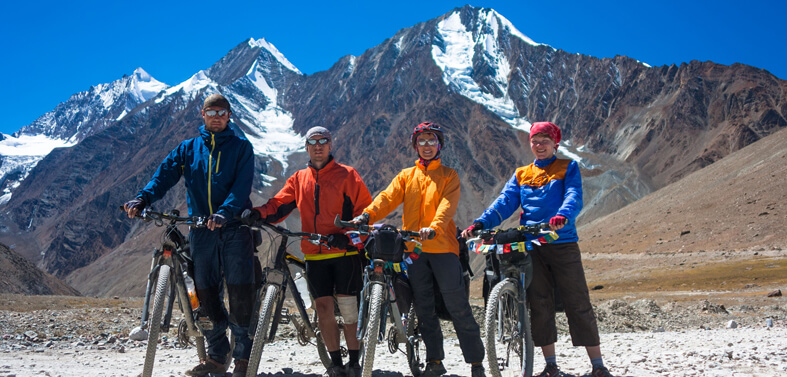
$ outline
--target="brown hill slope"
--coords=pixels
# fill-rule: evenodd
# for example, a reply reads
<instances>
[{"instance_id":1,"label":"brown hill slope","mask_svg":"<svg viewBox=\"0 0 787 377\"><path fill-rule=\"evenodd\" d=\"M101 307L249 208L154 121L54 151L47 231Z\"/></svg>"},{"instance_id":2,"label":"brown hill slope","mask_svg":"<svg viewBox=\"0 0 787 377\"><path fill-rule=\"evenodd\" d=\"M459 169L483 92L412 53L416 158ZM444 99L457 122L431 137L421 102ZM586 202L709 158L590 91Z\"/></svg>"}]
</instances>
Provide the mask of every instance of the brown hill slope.
<instances>
[{"instance_id":1,"label":"brown hill slope","mask_svg":"<svg viewBox=\"0 0 787 377\"><path fill-rule=\"evenodd\" d=\"M637 285L639 290L719 290L763 286L783 287L787 281L787 234L784 230L787 219L787 204L784 199L787 192L787 130L783 130L758 141L726 157L611 214L579 227L580 245L583 251L589 284L603 284L608 288L628 290Z\"/></svg>"},{"instance_id":2,"label":"brown hill slope","mask_svg":"<svg viewBox=\"0 0 787 377\"><path fill-rule=\"evenodd\" d=\"M5 245L0 244L0 291L4 293L34 295L79 295L79 292L74 289L55 277L36 268L33 263L13 251Z\"/></svg>"}]
</instances>

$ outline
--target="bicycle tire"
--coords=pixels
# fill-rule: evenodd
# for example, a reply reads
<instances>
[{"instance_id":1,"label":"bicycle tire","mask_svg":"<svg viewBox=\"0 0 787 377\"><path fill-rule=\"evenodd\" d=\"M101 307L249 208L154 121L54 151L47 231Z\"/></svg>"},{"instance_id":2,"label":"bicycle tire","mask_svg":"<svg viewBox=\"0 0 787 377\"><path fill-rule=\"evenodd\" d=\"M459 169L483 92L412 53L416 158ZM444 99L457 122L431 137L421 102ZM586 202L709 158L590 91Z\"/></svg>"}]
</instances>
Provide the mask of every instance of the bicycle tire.
<instances>
[{"instance_id":1,"label":"bicycle tire","mask_svg":"<svg viewBox=\"0 0 787 377\"><path fill-rule=\"evenodd\" d=\"M422 340L415 311L414 305L411 305L407 318L406 335L407 333L406 353L409 367L413 377L418 377L423 373L426 363L426 350Z\"/></svg>"},{"instance_id":2,"label":"bicycle tire","mask_svg":"<svg viewBox=\"0 0 787 377\"><path fill-rule=\"evenodd\" d=\"M326 369L331 368L332 362L326 346L322 337L321 331L319 329L317 312L315 307L314 312L314 321L310 324L316 324L312 326L315 331L315 341L319 357L322 363Z\"/></svg>"},{"instance_id":3,"label":"bicycle tire","mask_svg":"<svg viewBox=\"0 0 787 377\"><path fill-rule=\"evenodd\" d=\"M256 377L259 365L261 356L271 323L274 308L281 294L278 287L274 285L269 285L265 290L262 307L260 311L252 345L246 377Z\"/></svg>"},{"instance_id":4,"label":"bicycle tire","mask_svg":"<svg viewBox=\"0 0 787 377\"><path fill-rule=\"evenodd\" d=\"M148 324L148 337L142 377L150 377L152 373L158 341L161 330L161 320L165 303L169 289L169 284L170 266L166 265L160 265L156 281L156 290L152 312Z\"/></svg>"},{"instance_id":5,"label":"bicycle tire","mask_svg":"<svg viewBox=\"0 0 787 377\"><path fill-rule=\"evenodd\" d=\"M486 310L485 323L487 360L489 364L489 372L492 377L532 376L533 362L533 344L529 316L526 308L517 304L517 292L516 280L506 279L496 284L490 294ZM523 335L518 332L519 310L522 310L523 318Z\"/></svg>"},{"instance_id":6,"label":"bicycle tire","mask_svg":"<svg viewBox=\"0 0 787 377\"><path fill-rule=\"evenodd\" d=\"M380 330L381 311L383 296L383 286L380 284L374 284L371 292L369 306L369 315L363 343L362 376L365 377L371 377L373 368L374 357Z\"/></svg>"}]
</instances>

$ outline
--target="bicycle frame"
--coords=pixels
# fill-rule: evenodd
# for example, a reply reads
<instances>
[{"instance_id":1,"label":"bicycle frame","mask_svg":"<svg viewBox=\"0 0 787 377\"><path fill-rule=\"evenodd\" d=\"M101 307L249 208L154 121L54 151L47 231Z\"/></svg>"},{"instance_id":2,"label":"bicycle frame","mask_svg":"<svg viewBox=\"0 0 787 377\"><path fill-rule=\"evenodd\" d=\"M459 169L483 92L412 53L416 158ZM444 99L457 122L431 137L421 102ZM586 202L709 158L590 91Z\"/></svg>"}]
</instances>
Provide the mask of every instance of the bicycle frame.
<instances>
[{"instance_id":1,"label":"bicycle frame","mask_svg":"<svg viewBox=\"0 0 787 377\"><path fill-rule=\"evenodd\" d=\"M202 330L192 309L183 275L183 265L191 262L189 245L187 239L178 228L178 224L186 224L199 227L204 227L204 218L180 217L176 210L171 214L160 213L145 209L138 217L148 221L153 221L158 226L164 226L164 220L168 220L164 233L164 237L161 247L154 249L152 261L147 283L140 328L148 330L148 342L142 376L151 377L159 334L169 332L172 318L172 311L176 300L181 311L184 315L185 326L179 326L178 340L184 343L188 343L188 339L193 336L197 339L195 343L200 361L205 361L207 358ZM154 297L152 314L149 310L151 306L151 300Z\"/></svg>"},{"instance_id":2,"label":"bicycle frame","mask_svg":"<svg viewBox=\"0 0 787 377\"><path fill-rule=\"evenodd\" d=\"M316 242L324 241L324 236L308 233L296 233L272 224L262 223L264 227L272 230L282 236L273 261L273 267L265 267L262 272L264 282L258 290L257 301L262 303L256 323L249 331L254 335L247 376L252 377L256 375L264 345L273 341L279 325L285 317L287 322L292 322L297 331L299 343L305 345L314 337L318 353L323 364L327 368L332 364L326 349L316 322L316 309L314 310L315 316L315 324L311 321L304 302L297 290L289 265L294 264L304 270L305 263L287 251L287 242L290 237L308 237ZM282 311L288 289L294 302L301 320L287 311Z\"/></svg>"},{"instance_id":3,"label":"bicycle frame","mask_svg":"<svg viewBox=\"0 0 787 377\"><path fill-rule=\"evenodd\" d=\"M533 358L533 348L529 316L527 310L527 288L529 277L523 268L531 264L529 252L525 254L525 259L519 263L501 256L509 253L532 250L532 244L540 244L554 241L557 237L556 233L547 231L548 224L536 224L516 228L514 234L522 235L543 236L536 240L511 240L509 235L503 235L504 242L517 243L516 247L497 245L492 248L499 263L501 280L492 288L487 302L485 324L487 343L487 357L492 377L509 376L519 376L528 377L532 376ZM478 244L483 239L489 240L498 236L492 231L476 231L477 237L466 242ZM510 367L512 352L520 357L522 365L517 365L515 369ZM513 308L518 314L516 318L516 329L511 333L510 315ZM498 355L497 343L505 347L504 355ZM481 245L478 250L483 249L488 251L490 247ZM510 291L514 292L512 300Z\"/></svg>"}]
</instances>

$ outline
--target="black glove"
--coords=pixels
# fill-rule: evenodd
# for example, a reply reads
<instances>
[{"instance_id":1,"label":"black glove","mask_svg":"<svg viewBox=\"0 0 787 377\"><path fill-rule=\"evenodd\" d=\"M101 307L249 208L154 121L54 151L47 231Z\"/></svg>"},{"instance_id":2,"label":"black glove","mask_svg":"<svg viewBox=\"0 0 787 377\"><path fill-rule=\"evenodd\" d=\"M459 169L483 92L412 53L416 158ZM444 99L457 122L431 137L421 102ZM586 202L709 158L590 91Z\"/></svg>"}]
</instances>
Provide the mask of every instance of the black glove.
<instances>
[{"instance_id":1,"label":"black glove","mask_svg":"<svg viewBox=\"0 0 787 377\"><path fill-rule=\"evenodd\" d=\"M129 201L124 204L124 208L127 212L130 209L135 209L139 212L141 212L146 207L146 203L145 202L140 196Z\"/></svg>"},{"instance_id":2,"label":"black glove","mask_svg":"<svg viewBox=\"0 0 787 377\"><path fill-rule=\"evenodd\" d=\"M216 214L213 214L208 217L208 221L212 221L218 226L222 226L226 224L227 220L225 216L218 213L214 213Z\"/></svg>"},{"instance_id":3,"label":"black glove","mask_svg":"<svg viewBox=\"0 0 787 377\"><path fill-rule=\"evenodd\" d=\"M247 209L242 212L241 216L241 220L243 224L250 226L255 225L261 218L260 212L254 209Z\"/></svg>"},{"instance_id":4,"label":"black glove","mask_svg":"<svg viewBox=\"0 0 787 377\"><path fill-rule=\"evenodd\" d=\"M369 221L369 214L365 212L353 218L352 222L356 222L360 225L367 225Z\"/></svg>"},{"instance_id":5,"label":"black glove","mask_svg":"<svg viewBox=\"0 0 787 377\"><path fill-rule=\"evenodd\" d=\"M501 231L495 233L494 238L495 243L500 244L507 244L525 241L526 239L525 235L517 229L509 229L511 230Z\"/></svg>"},{"instance_id":6,"label":"black glove","mask_svg":"<svg viewBox=\"0 0 787 377\"><path fill-rule=\"evenodd\" d=\"M347 249L350 242L349 237L342 233L335 233L328 236L327 244L330 248Z\"/></svg>"}]
</instances>

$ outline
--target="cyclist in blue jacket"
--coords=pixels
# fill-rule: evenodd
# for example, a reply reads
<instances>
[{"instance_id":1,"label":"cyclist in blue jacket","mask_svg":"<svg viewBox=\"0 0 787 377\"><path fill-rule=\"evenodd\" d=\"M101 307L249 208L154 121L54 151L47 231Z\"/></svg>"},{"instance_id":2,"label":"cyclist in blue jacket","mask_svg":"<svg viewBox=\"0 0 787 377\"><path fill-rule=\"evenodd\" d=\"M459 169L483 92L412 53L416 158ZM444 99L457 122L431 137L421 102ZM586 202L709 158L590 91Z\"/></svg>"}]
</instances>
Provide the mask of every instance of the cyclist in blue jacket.
<instances>
[{"instance_id":1,"label":"cyclist in blue jacket","mask_svg":"<svg viewBox=\"0 0 787 377\"><path fill-rule=\"evenodd\" d=\"M199 130L201 136L184 141L165 158L148 184L138 193L137 197L123 205L129 216L133 217L147 206L160 199L183 177L185 181L189 216L208 217L207 228L192 229L189 234L196 286L201 308L214 324L213 329L204 331L208 346L209 359L186 372L189 376L205 376L212 373L224 374L230 345L225 332L229 325L235 338L233 377L245 376L252 343L248 332L254 301L254 246L251 230L235 219L243 210L253 207L249 198L254 172L253 150L249 141L236 135L228 126L231 114L230 103L221 94L213 94L205 98L201 112L205 124ZM222 301L223 282L226 278L228 296L229 314Z\"/></svg>"},{"instance_id":2,"label":"cyclist in blue jacket","mask_svg":"<svg viewBox=\"0 0 787 377\"><path fill-rule=\"evenodd\" d=\"M526 292L530 302L533 341L535 345L541 347L547 366L539 376L553 377L562 375L556 364L555 347L557 336L554 290L555 285L563 300L573 346L585 346L593 368L590 376L611 376L603 363L596 319L590 299L581 259L575 220L582 208L582 184L578 165L574 160L556 158L555 153L561 138L560 128L550 122L535 122L530 129L530 146L536 160L532 164L517 169L498 197L478 219L461 234L468 239L473 230L494 228L499 225L521 207L520 225L549 223L551 229L556 231L559 237L554 243L535 246L531 254L533 263L533 279Z\"/></svg>"}]
</instances>

